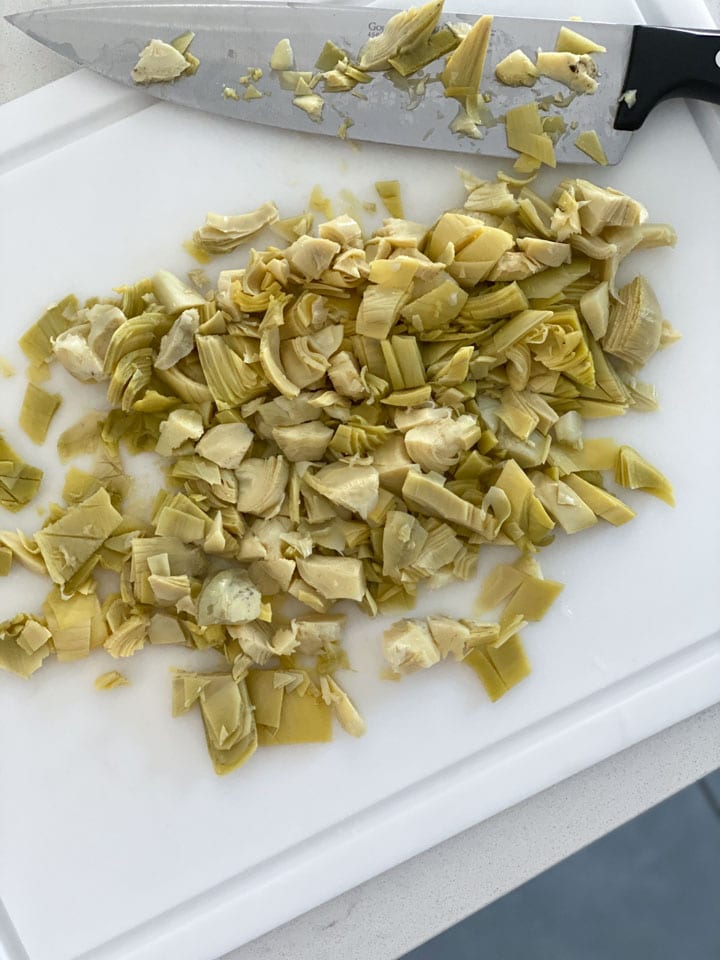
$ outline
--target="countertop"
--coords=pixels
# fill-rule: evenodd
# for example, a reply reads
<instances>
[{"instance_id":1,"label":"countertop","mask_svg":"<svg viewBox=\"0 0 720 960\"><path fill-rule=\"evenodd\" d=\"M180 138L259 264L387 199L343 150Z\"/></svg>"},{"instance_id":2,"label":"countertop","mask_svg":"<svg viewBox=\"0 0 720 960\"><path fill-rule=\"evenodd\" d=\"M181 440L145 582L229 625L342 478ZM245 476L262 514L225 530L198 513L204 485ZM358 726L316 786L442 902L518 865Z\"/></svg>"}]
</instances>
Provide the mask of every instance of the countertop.
<instances>
[{"instance_id":1,"label":"countertop","mask_svg":"<svg viewBox=\"0 0 720 960\"><path fill-rule=\"evenodd\" d=\"M720 708L719 704L571 778L441 844L226 956L223 960L329 960L340 955L346 960L393 960L689 784L720 766ZM0 19L0 104L70 73L74 66L37 44ZM45 0L0 0L0 15L51 5ZM716 20L720 25L720 0L706 0Z\"/></svg>"}]
</instances>

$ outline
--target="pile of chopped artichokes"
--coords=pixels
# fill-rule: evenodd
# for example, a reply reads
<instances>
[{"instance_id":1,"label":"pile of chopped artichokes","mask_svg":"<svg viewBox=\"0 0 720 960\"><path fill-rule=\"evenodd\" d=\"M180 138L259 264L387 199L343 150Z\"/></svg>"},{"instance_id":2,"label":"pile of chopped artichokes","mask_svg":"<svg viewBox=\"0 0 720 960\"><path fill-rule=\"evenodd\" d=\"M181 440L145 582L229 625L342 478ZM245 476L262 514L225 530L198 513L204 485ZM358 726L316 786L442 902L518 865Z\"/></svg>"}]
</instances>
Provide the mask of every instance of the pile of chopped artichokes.
<instances>
[{"instance_id":1,"label":"pile of chopped artichokes","mask_svg":"<svg viewBox=\"0 0 720 960\"><path fill-rule=\"evenodd\" d=\"M530 672L519 631L545 614L563 586L543 578L536 555L561 530L571 535L600 523L624 524L635 514L605 483L644 490L672 504L672 489L661 473L630 447L584 436L584 421L656 408L655 390L637 376L656 351L676 338L647 281L639 275L618 290L615 272L631 251L675 243L672 227L649 223L643 205L620 192L581 180L562 180L546 200L525 183L502 174L492 183L464 173L465 202L430 225L390 216L369 238L350 215L328 216L313 229L313 213L282 220L273 203L237 217L210 216L193 240L210 253L226 252L269 224L279 243L250 253L245 266L222 269L212 291L194 271L194 286L165 271L118 290L118 297L79 304L73 296L50 308L21 339L35 385L26 396L21 419L28 435L41 441L60 399L36 386L58 362L79 382L103 382L109 409L89 413L59 437L61 461L92 454L91 469L69 468L62 496L36 534L0 532L0 574L17 562L53 582L40 614L22 613L0 625L0 666L28 678L50 657L71 662L99 648L121 659L159 643L215 651L218 667L208 672L175 671L172 698L175 715L199 707L216 772L234 770L261 746L329 740L334 716L350 735L361 735L365 724L336 677L347 662L339 602L353 602L366 616L412 609L421 584L434 588L475 577L479 552L493 545L516 546L519 559L498 566L484 584L475 613L496 611L487 622L436 615L425 620L401 619L385 632L383 647L392 675L402 675L449 658L470 665L494 701ZM121 450L155 451L163 458L166 480L146 524L132 520ZM35 495L42 475L2 441L2 506L15 511ZM98 690L125 685L125 675L113 670L97 678ZM395 183L378 184L378 192L403 212Z\"/></svg>"}]
</instances>

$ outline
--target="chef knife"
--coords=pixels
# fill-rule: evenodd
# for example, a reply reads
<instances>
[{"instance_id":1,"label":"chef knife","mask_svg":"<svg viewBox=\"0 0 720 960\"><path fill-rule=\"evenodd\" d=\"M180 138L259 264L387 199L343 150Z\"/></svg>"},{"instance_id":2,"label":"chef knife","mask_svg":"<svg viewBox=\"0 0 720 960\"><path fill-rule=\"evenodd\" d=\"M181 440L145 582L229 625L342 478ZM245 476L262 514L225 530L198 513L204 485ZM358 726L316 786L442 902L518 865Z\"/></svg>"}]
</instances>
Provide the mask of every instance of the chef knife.
<instances>
[{"instance_id":1,"label":"chef knife","mask_svg":"<svg viewBox=\"0 0 720 960\"><path fill-rule=\"evenodd\" d=\"M155 97L221 115L283 128L370 141L505 157L518 155L507 147L503 116L510 108L536 99L545 116L560 115L566 127L556 141L555 154L559 162L594 162L574 144L581 131L596 131L609 163L620 161L633 131L639 128L657 102L668 97L685 96L720 103L720 33L603 23L566 23L606 50L592 55L599 70L597 92L573 97L568 87L542 77L531 87L510 87L497 82L493 68L510 52L521 48L532 60L538 50L553 51L562 21L494 16L481 86L486 103L474 137L453 131L461 106L446 94L440 78L445 56L405 79L393 70L371 73L372 81L338 93L325 93L322 80L311 93L323 95L321 116L314 118L300 108L283 72L270 69L270 58L280 39L290 38L296 70L316 75L315 62L328 39L356 59L367 39L380 34L396 10L310 3L160 3L82 4L38 10L8 17L11 23L56 52L111 79L146 91ZM188 31L194 34L189 52L200 61L196 72L170 81L136 85L131 76L141 52L153 38L167 43ZM476 15L443 13L439 24L474 24Z\"/></svg>"}]
</instances>

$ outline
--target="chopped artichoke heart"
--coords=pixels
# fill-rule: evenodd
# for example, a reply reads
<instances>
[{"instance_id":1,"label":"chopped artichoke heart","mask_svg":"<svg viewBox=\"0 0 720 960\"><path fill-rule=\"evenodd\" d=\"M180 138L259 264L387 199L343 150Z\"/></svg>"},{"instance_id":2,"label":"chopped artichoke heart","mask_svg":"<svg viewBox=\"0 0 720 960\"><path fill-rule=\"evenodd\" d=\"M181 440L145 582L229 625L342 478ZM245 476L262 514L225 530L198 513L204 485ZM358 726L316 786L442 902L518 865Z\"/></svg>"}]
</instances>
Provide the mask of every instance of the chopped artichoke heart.
<instances>
[{"instance_id":1,"label":"chopped artichoke heart","mask_svg":"<svg viewBox=\"0 0 720 960\"><path fill-rule=\"evenodd\" d=\"M479 90L493 22L492 16L486 15L477 19L458 47L449 57L441 77L446 97L461 98L475 96Z\"/></svg>"},{"instance_id":2,"label":"chopped artichoke heart","mask_svg":"<svg viewBox=\"0 0 720 960\"><path fill-rule=\"evenodd\" d=\"M598 135L595 130L581 132L575 139L575 144L577 148L589 156L598 163L602 165L608 165L608 160Z\"/></svg>"},{"instance_id":3,"label":"chopped artichoke heart","mask_svg":"<svg viewBox=\"0 0 720 960\"><path fill-rule=\"evenodd\" d=\"M152 39L141 51L137 62L131 73L131 77L136 84L145 84L161 82L169 82L176 79L189 70L190 64L182 52L169 44L157 39Z\"/></svg>"},{"instance_id":4,"label":"chopped artichoke heart","mask_svg":"<svg viewBox=\"0 0 720 960\"><path fill-rule=\"evenodd\" d=\"M391 59L404 56L427 43L431 34L437 25L443 6L443 0L432 0L421 7L411 7L392 16L381 33L377 36L370 38L361 50L358 65L361 71L375 71L389 69Z\"/></svg>"},{"instance_id":5,"label":"chopped artichoke heart","mask_svg":"<svg viewBox=\"0 0 720 960\"><path fill-rule=\"evenodd\" d=\"M606 53L606 48L575 31L565 26L561 26L556 41L555 50L559 52L567 52L580 55L594 53Z\"/></svg>"},{"instance_id":6,"label":"chopped artichoke heart","mask_svg":"<svg viewBox=\"0 0 720 960\"><path fill-rule=\"evenodd\" d=\"M505 85L514 87L521 86L533 87L539 76L538 69L522 50L518 49L509 54L496 65L495 75L499 82Z\"/></svg>"},{"instance_id":7,"label":"chopped artichoke heart","mask_svg":"<svg viewBox=\"0 0 720 960\"><path fill-rule=\"evenodd\" d=\"M539 74L561 83L570 88L573 92L581 94L592 94L597 90L598 84L596 78L598 74L597 66L591 55L557 51L549 52L539 51L536 60L536 64Z\"/></svg>"}]
</instances>

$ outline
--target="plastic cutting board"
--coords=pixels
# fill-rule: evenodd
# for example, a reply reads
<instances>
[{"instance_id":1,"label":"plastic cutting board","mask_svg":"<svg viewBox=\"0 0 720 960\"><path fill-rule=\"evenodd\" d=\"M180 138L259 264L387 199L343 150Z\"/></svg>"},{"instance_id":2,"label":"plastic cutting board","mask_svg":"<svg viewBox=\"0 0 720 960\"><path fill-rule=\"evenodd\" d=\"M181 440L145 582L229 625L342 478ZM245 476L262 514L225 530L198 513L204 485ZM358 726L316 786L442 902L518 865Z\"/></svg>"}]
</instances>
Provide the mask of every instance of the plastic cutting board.
<instances>
[{"instance_id":1,"label":"plastic cutting board","mask_svg":"<svg viewBox=\"0 0 720 960\"><path fill-rule=\"evenodd\" d=\"M379 679L382 621L351 618L349 689L369 721L367 736L357 742L340 732L332 745L264 750L239 774L217 780L206 757L199 716L170 719L168 667L193 662L190 651L151 650L121 665L133 686L105 695L92 689L95 676L117 665L102 653L76 664L46 666L29 682L0 676L0 950L10 960L208 960L559 780L716 701L720 693L720 508L717 493L720 329L717 225L720 221L720 173L688 107L676 101L660 107L633 141L623 164L610 170L564 169L562 175L590 175L642 198L655 220L673 222L680 237L677 248L634 255L624 271L646 272L683 341L651 362L648 375L659 387L663 411L606 422L597 428L635 445L674 480L679 506L673 511L650 497L628 496L639 516L620 530L600 526L575 539L561 538L541 556L545 574L568 584L550 617L525 632L534 674L495 706L490 704L470 671L450 663L392 685ZM455 155L363 145L359 151L339 141L240 125L159 104L81 72L0 109L0 352L23 370L15 339L47 304L71 290L86 297L167 266L181 273L192 265L179 245L209 210L242 211L271 196L287 217L301 210L316 182L336 201L344 187L366 200L376 179L400 177L408 215L425 221L462 200ZM52 452L58 432L75 420L89 393L78 389L58 415L46 450L35 449L16 427L22 376L0 382L0 426L28 459L48 469L43 500L58 496L62 476ZM631 0L573 2L543 6L543 16L575 14L629 22L643 19ZM0 617L40 603L44 590L30 575L15 574L0 585ZM424 595L417 612L470 612L477 583ZM530 15L537 7L517 0L492 12ZM467 160L474 173L493 175L498 163ZM34 505L18 521L29 532L39 523ZM498 558L489 550L482 571Z\"/></svg>"}]
</instances>

